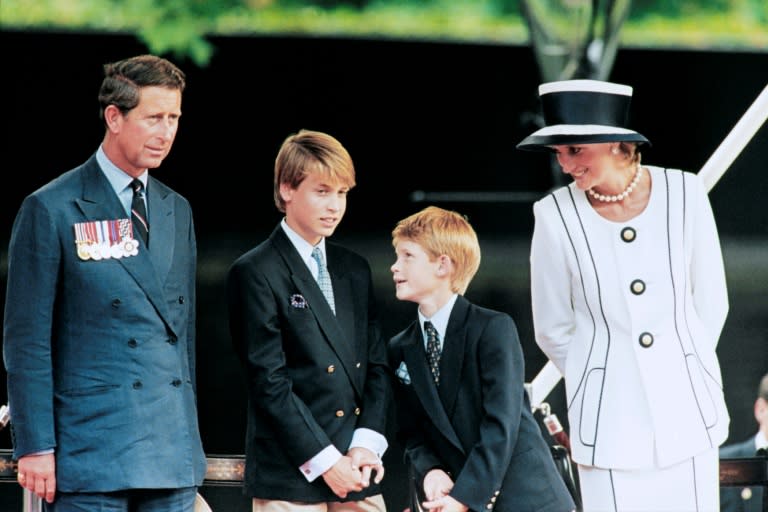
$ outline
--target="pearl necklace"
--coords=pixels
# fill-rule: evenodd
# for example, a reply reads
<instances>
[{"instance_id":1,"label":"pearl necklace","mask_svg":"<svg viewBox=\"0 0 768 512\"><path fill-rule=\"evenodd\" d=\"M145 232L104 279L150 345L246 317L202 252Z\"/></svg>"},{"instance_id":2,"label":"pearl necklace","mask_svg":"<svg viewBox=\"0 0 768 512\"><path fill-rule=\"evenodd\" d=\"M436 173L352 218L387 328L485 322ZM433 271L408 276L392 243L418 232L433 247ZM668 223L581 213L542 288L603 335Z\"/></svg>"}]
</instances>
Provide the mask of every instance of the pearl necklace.
<instances>
[{"instance_id":1,"label":"pearl necklace","mask_svg":"<svg viewBox=\"0 0 768 512\"><path fill-rule=\"evenodd\" d=\"M588 194L596 200L604 202L614 202L621 201L630 195L630 194L635 188L639 182L642 174L642 169L639 163L638 163L634 177L625 190L619 194L615 195L604 195L596 192L591 188L587 190Z\"/></svg>"}]
</instances>

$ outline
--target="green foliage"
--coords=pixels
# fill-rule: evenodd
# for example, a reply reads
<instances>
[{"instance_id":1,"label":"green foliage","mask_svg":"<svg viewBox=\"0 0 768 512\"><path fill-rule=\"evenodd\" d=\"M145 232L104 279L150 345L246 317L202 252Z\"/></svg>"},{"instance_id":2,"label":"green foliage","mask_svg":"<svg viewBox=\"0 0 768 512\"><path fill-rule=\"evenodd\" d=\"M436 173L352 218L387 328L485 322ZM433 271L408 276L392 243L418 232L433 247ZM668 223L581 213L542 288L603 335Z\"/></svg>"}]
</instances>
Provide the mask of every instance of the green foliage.
<instances>
[{"instance_id":1,"label":"green foliage","mask_svg":"<svg viewBox=\"0 0 768 512\"><path fill-rule=\"evenodd\" d=\"M214 49L206 36L213 34L305 34L428 39L524 44L529 41L528 29L521 15L521 0L99 0L0 0L0 29L44 29L99 30L133 33L154 53L189 58L202 67L209 61ZM768 47L768 2L764 0L634 0L629 18L621 30L621 45L658 46L737 47L764 50ZM558 0L589 9L595 0ZM555 5L557 0L531 0L533 4L546 1ZM610 0L600 0L601 6Z\"/></svg>"}]
</instances>

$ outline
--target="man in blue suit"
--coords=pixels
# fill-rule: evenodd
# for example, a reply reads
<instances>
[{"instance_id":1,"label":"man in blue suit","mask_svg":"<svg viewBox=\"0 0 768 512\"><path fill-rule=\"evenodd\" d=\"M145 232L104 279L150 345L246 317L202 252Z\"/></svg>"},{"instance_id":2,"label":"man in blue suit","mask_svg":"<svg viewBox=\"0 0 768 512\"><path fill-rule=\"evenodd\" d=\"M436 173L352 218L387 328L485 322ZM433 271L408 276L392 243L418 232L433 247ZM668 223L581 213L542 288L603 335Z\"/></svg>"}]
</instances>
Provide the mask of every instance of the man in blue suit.
<instances>
[{"instance_id":1,"label":"man in blue suit","mask_svg":"<svg viewBox=\"0 0 768 512\"><path fill-rule=\"evenodd\" d=\"M195 292L196 244L191 210L188 201L148 174L148 169L157 168L170 151L178 128L185 75L172 63L149 54L107 64L98 99L106 129L102 144L91 158L25 197L14 223L10 243L3 354L7 372L13 443L20 484L44 500L45 510L60 512L98 510L133 512L191 511L207 466L198 429L195 389Z\"/></svg>"},{"instance_id":2,"label":"man in blue suit","mask_svg":"<svg viewBox=\"0 0 768 512\"><path fill-rule=\"evenodd\" d=\"M754 415L759 428L757 433L744 441L722 446L719 451L720 458L748 458L760 455L764 456L768 447L768 373L761 378L758 390L758 395L754 404ZM735 486L721 488L720 507L721 512L758 512L765 511L768 505L765 486L740 487Z\"/></svg>"}]
</instances>

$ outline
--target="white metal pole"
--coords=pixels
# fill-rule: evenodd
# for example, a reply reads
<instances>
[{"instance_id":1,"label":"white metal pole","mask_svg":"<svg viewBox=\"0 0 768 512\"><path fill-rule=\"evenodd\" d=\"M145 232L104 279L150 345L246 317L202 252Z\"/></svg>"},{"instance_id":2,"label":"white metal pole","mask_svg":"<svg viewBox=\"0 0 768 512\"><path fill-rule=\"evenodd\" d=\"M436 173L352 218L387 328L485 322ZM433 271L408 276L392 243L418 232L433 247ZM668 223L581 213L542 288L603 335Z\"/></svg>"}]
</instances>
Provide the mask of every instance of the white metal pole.
<instances>
[{"instance_id":1,"label":"white metal pole","mask_svg":"<svg viewBox=\"0 0 768 512\"><path fill-rule=\"evenodd\" d=\"M29 490L25 488L23 491L23 512L42 512L42 502L40 498L39 498Z\"/></svg>"}]
</instances>

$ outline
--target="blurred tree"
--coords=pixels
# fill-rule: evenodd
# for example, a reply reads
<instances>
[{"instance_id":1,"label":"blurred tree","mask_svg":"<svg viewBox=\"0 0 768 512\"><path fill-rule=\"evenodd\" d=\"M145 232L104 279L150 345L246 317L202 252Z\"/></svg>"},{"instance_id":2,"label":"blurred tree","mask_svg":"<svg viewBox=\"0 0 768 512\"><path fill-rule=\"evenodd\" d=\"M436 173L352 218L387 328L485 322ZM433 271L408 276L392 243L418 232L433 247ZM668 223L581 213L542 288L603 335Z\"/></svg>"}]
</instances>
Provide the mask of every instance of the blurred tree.
<instances>
[{"instance_id":1,"label":"blurred tree","mask_svg":"<svg viewBox=\"0 0 768 512\"><path fill-rule=\"evenodd\" d=\"M115 5L121 5L125 9L141 14L142 23L136 34L148 46L151 52L161 54L172 53L178 57L188 57L198 64L203 65L208 62L213 52L213 46L204 36L211 32L215 20L222 14L239 9L246 9L250 7L249 0L113 0Z\"/></svg>"}]
</instances>

